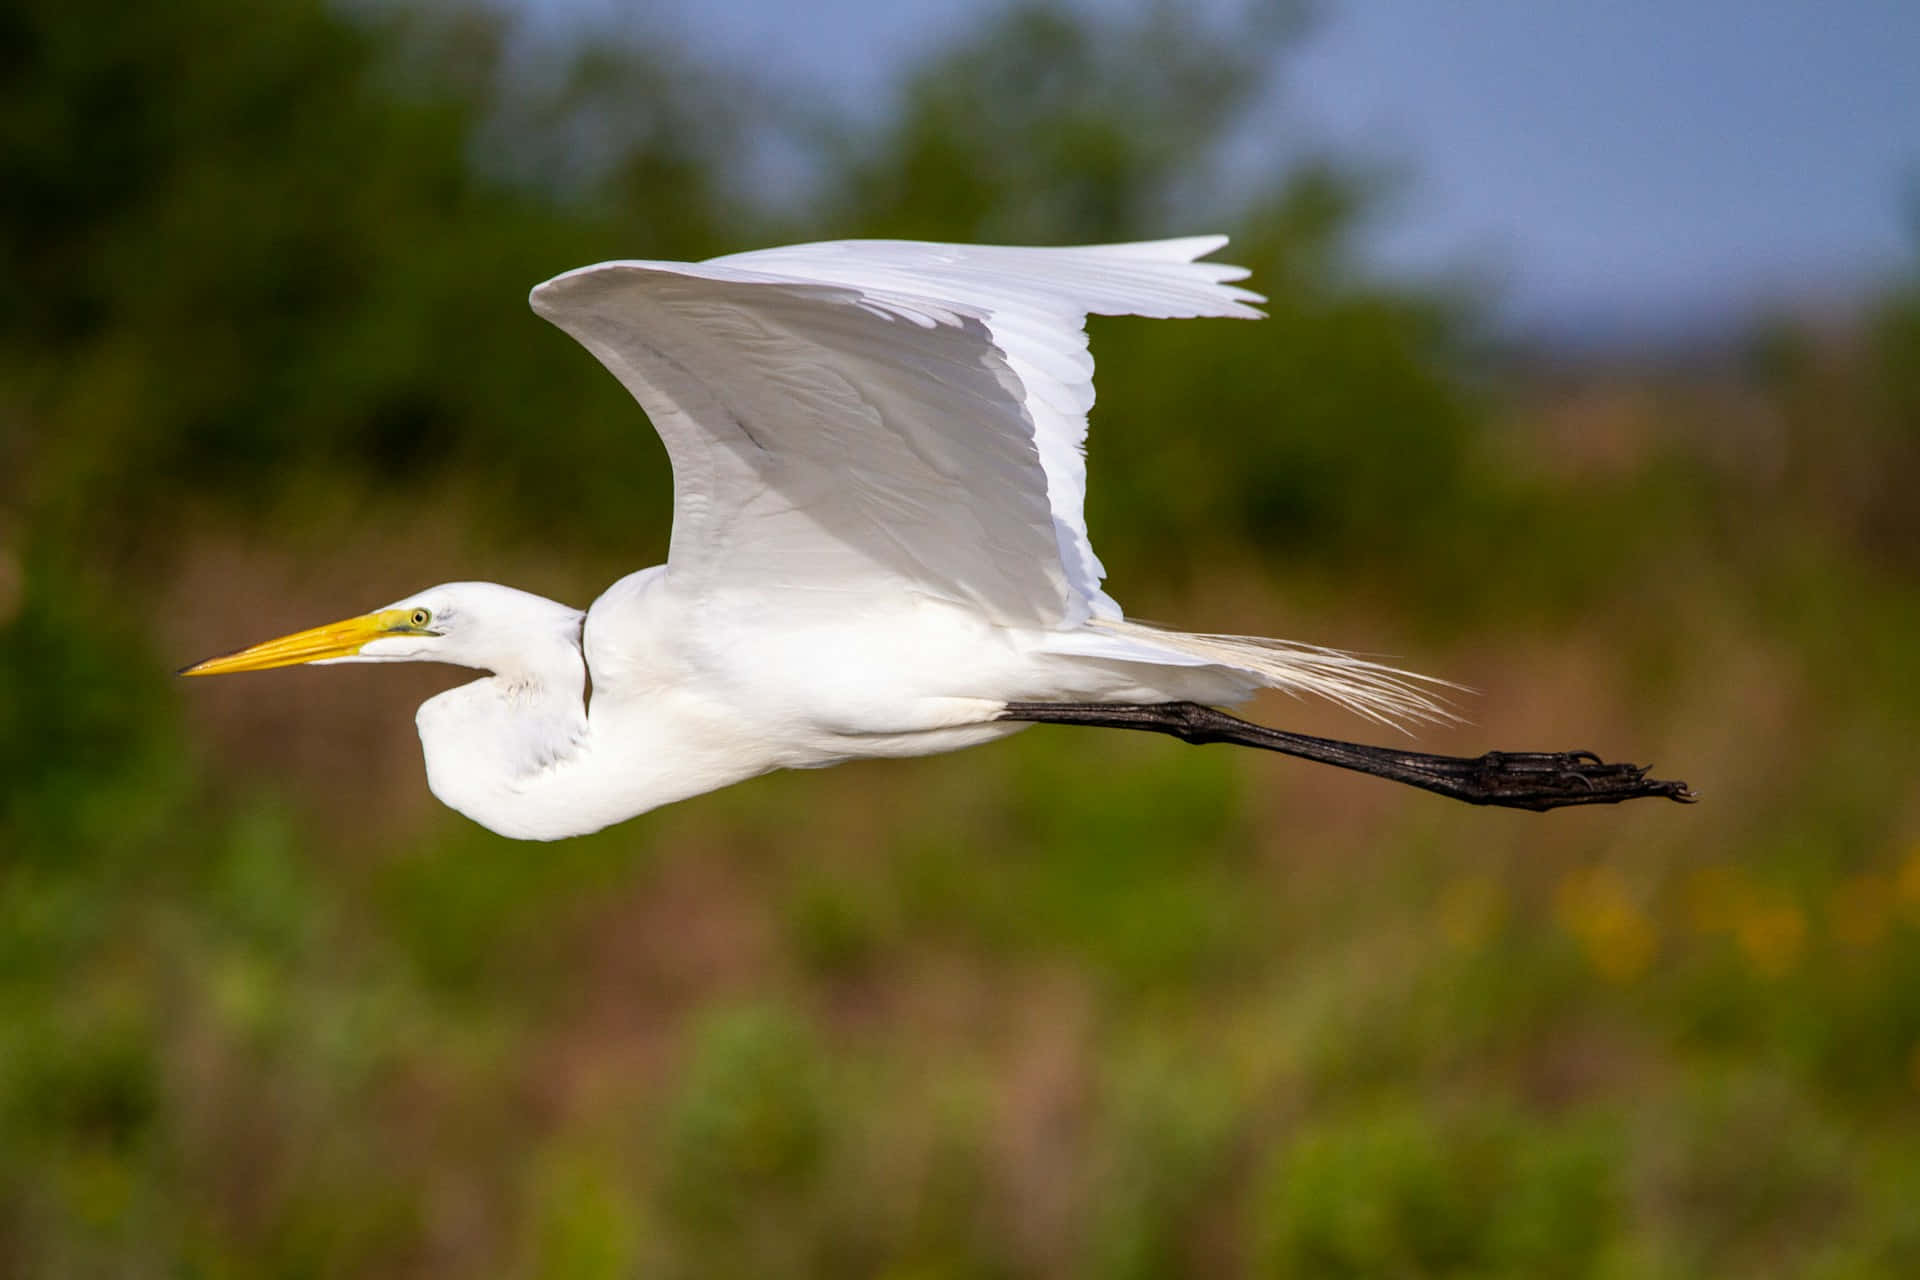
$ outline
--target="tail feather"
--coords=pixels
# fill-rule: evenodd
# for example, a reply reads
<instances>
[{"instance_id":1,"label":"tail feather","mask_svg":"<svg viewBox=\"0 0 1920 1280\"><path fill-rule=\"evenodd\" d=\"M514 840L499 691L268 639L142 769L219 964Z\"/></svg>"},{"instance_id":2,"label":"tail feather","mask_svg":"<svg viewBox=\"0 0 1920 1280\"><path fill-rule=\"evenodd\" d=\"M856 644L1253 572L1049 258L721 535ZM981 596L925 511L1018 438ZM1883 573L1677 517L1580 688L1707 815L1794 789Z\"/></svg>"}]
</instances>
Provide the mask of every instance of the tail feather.
<instances>
[{"instance_id":1,"label":"tail feather","mask_svg":"<svg viewBox=\"0 0 1920 1280\"><path fill-rule=\"evenodd\" d=\"M1448 724L1461 722L1447 700L1446 692L1472 692L1466 686L1396 668L1349 652L1270 638L1162 630L1126 620L1097 620L1090 625L1144 650L1150 647L1177 654L1183 665L1200 664L1227 668L1251 676L1261 687L1274 688L1296 696L1310 695L1323 698L1376 723L1402 730L1410 723ZM1143 651L1137 660L1152 660Z\"/></svg>"}]
</instances>

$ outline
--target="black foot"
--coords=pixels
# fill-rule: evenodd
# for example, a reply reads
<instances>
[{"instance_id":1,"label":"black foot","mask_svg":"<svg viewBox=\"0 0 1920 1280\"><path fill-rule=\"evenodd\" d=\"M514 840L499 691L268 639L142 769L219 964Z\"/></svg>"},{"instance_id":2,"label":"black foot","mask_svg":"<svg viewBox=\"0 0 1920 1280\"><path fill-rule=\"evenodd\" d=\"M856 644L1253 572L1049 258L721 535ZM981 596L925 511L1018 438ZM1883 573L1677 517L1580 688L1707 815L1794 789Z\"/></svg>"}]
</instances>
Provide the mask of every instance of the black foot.
<instances>
[{"instance_id":1,"label":"black foot","mask_svg":"<svg viewBox=\"0 0 1920 1280\"><path fill-rule=\"evenodd\" d=\"M1699 797L1683 782L1647 778L1647 767L1622 763L1607 763L1591 751L1553 752L1514 752L1490 751L1477 758L1426 756L1435 775L1456 782L1456 786L1431 785L1415 778L1398 779L1472 803L1532 809L1536 811L1581 804L1614 803L1644 797L1662 797L1681 803L1694 803Z\"/></svg>"}]
</instances>

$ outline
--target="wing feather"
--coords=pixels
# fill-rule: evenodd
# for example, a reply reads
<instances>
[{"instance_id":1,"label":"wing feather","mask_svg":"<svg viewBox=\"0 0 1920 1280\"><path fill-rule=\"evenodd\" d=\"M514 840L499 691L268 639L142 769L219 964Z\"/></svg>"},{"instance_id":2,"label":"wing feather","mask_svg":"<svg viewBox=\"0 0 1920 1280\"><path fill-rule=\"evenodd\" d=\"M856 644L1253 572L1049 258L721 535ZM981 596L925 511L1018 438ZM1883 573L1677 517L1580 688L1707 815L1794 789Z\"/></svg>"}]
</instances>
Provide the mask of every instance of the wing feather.
<instances>
[{"instance_id":1,"label":"wing feather","mask_svg":"<svg viewBox=\"0 0 1920 1280\"><path fill-rule=\"evenodd\" d=\"M796 592L815 602L904 590L969 605L1000 621L1057 627L1120 612L1099 588L1103 570L1087 539L1083 516L1085 416L1093 401L1092 364L1083 328L1086 313L1254 316L1258 296L1226 283L1245 275L1239 268L1190 260L1220 247L1224 237L1051 250L853 240L766 250L699 263L613 262L564 273L533 290L532 307L588 347L643 405L668 448L675 476L675 516L667 574L684 591Z\"/></svg>"}]
</instances>

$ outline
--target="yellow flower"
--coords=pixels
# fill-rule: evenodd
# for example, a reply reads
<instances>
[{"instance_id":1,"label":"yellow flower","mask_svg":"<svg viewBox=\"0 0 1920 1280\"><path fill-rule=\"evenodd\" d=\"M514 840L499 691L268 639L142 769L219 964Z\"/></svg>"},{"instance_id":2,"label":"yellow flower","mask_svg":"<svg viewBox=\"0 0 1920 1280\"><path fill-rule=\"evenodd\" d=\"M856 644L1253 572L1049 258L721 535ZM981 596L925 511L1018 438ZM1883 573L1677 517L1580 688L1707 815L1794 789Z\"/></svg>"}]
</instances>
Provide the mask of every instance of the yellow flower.
<instances>
[{"instance_id":1,"label":"yellow flower","mask_svg":"<svg viewBox=\"0 0 1920 1280\"><path fill-rule=\"evenodd\" d=\"M1751 894L1734 869L1720 863L1695 869L1688 878L1686 890L1690 917L1695 931L1704 934L1731 932Z\"/></svg>"},{"instance_id":2,"label":"yellow flower","mask_svg":"<svg viewBox=\"0 0 1920 1280\"><path fill-rule=\"evenodd\" d=\"M1806 923L1801 909L1789 900L1758 901L1739 920L1735 929L1736 941L1754 969L1766 977L1779 977L1791 971L1798 963L1805 943Z\"/></svg>"},{"instance_id":3,"label":"yellow flower","mask_svg":"<svg viewBox=\"0 0 1920 1280\"><path fill-rule=\"evenodd\" d=\"M1920 920L1920 841L1916 841L1911 848L1899 871L1896 890L1899 901L1909 914Z\"/></svg>"},{"instance_id":4,"label":"yellow flower","mask_svg":"<svg viewBox=\"0 0 1920 1280\"><path fill-rule=\"evenodd\" d=\"M1658 952L1659 937L1652 923L1633 899L1621 875L1608 865L1569 873L1556 889L1556 914L1564 928L1579 940L1590 965L1603 977L1616 982L1629 982L1644 972Z\"/></svg>"},{"instance_id":5,"label":"yellow flower","mask_svg":"<svg viewBox=\"0 0 1920 1280\"><path fill-rule=\"evenodd\" d=\"M1888 928L1893 890L1885 877L1871 873L1864 873L1845 880L1835 887L1829 898L1827 910L1829 929L1836 940L1846 946L1864 949L1880 941Z\"/></svg>"}]
</instances>

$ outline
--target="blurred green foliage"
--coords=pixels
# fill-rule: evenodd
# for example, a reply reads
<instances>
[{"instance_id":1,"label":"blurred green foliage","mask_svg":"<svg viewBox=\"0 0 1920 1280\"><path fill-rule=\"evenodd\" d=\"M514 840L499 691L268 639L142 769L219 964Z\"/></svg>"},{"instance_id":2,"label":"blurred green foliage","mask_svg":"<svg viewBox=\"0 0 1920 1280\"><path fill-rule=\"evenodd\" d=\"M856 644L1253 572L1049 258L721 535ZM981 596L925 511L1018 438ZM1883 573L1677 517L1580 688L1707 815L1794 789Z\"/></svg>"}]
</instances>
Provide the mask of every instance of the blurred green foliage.
<instances>
[{"instance_id":1,"label":"blurred green foliage","mask_svg":"<svg viewBox=\"0 0 1920 1280\"><path fill-rule=\"evenodd\" d=\"M1370 279L1351 253L1377 178L1303 146L1253 177L1226 162L1301 23L1292 9L1197 29L1171 4L1100 18L1048 4L1008 8L920 68L879 123L833 121L650 34L562 45L482 8L9 1L0 19L0 1270L32 1275L1905 1275L1920 1257L1920 801L1911 778L1920 602L1920 274L1890 282L1855 330L1769 322L1734 366L1590 370L1488 355L1470 286ZM1262 325L1102 323L1090 519L1122 598L1144 615L1414 651L1408 663L1485 686L1459 748L1596 734L1609 754L1651 754L1707 792L1698 809L1491 815L1228 753L1045 729L963 756L768 778L553 848L511 845L422 803L407 707L372 683L176 688L167 668L265 632L287 592L342 614L434 579L492 575L577 599L664 550L668 493L662 454L613 380L518 305L532 281L601 256L691 257L820 234L1079 241L1218 228L1273 301Z\"/></svg>"}]
</instances>

